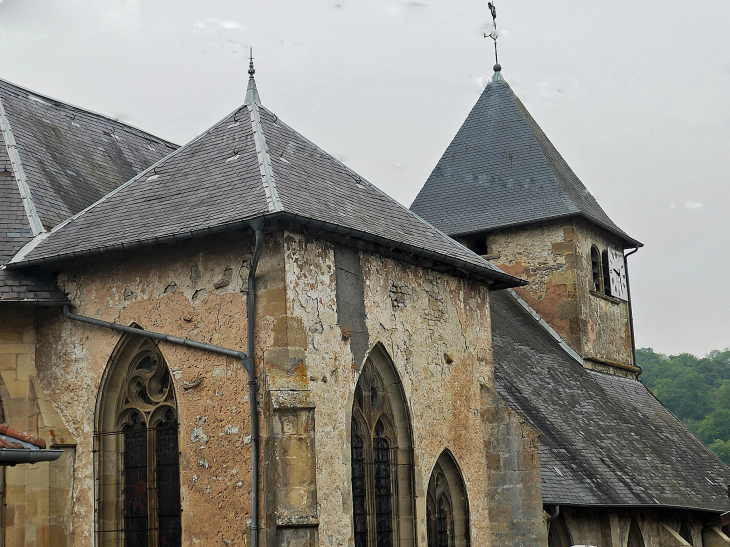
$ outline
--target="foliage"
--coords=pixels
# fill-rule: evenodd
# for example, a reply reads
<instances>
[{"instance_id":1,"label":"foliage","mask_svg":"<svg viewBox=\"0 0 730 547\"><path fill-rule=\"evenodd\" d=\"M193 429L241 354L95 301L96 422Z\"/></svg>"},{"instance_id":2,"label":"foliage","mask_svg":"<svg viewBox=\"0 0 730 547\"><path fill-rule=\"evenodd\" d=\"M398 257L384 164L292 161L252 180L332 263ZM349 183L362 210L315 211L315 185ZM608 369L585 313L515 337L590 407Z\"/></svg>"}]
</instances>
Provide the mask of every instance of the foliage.
<instances>
[{"instance_id":1,"label":"foliage","mask_svg":"<svg viewBox=\"0 0 730 547\"><path fill-rule=\"evenodd\" d=\"M726 464L730 465L730 348L723 351L714 350L702 359L688 354L666 356L655 352L650 348L641 348L636 351L637 362L643 369L641 380L663 404L681 420Z\"/></svg>"}]
</instances>

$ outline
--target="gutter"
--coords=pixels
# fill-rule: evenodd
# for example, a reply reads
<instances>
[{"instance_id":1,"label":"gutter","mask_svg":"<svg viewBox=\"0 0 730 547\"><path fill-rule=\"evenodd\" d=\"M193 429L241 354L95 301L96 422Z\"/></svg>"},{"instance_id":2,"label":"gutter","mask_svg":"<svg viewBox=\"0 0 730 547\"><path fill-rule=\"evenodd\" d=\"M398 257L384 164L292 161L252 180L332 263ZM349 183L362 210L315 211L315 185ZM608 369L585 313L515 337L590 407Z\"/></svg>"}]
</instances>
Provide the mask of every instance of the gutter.
<instances>
[{"instance_id":1,"label":"gutter","mask_svg":"<svg viewBox=\"0 0 730 547\"><path fill-rule=\"evenodd\" d=\"M430 250L378 236L363 231L286 212L279 212L270 214L262 214L251 219L218 225L165 236L100 247L39 258L31 259L24 258L20 260L14 258L5 265L8 270L12 270L32 266L55 267L63 261L93 257L107 252L128 251L159 244L167 244L248 227L258 220L266 222L285 221L301 224L316 231L328 232L338 236L355 238L363 241L445 264L487 278L499 281L493 285L492 290L528 285L527 281L507 274L485 262L484 266Z\"/></svg>"},{"instance_id":2,"label":"gutter","mask_svg":"<svg viewBox=\"0 0 730 547\"><path fill-rule=\"evenodd\" d=\"M24 448L20 449L8 448L0 449L0 466L13 466L17 464L29 463L33 463L57 460L62 454L64 450L54 449L32 449Z\"/></svg>"},{"instance_id":3,"label":"gutter","mask_svg":"<svg viewBox=\"0 0 730 547\"><path fill-rule=\"evenodd\" d=\"M101 327L133 335L141 336L174 344L228 356L239 359L248 373L248 382L251 413L252 467L252 489L251 528L252 538L251 547L258 547L258 502L259 480L258 474L259 444L259 427L257 403L257 383L253 356L254 347L255 305L255 276L263 245L263 220L257 219L249 223L255 232L255 246L248 278L247 297L247 353L221 346L209 344L170 335L122 325L72 313L67 305L63 305L63 314L67 319ZM42 452L39 450L15 450L12 452ZM44 452L59 452L55 459L59 457L62 451L45 450ZM4 460L0 450L0 463Z\"/></svg>"}]
</instances>

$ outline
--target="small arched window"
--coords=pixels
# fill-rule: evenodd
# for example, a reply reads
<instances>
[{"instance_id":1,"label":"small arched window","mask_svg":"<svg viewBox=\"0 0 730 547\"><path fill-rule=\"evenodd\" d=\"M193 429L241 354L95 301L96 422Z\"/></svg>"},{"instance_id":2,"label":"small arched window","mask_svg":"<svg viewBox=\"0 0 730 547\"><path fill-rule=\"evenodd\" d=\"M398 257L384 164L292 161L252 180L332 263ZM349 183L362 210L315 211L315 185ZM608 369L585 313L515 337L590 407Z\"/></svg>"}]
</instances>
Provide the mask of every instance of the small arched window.
<instances>
[{"instance_id":1,"label":"small arched window","mask_svg":"<svg viewBox=\"0 0 730 547\"><path fill-rule=\"evenodd\" d=\"M437 461L430 477L427 495L427 541L428 547L468 547L470 538L469 531L469 518L468 501L463 480L454 459L448 452L444 451Z\"/></svg>"},{"instance_id":2,"label":"small arched window","mask_svg":"<svg viewBox=\"0 0 730 547\"><path fill-rule=\"evenodd\" d=\"M636 519L633 519L630 526L627 547L643 547L645 546L642 534L640 528Z\"/></svg>"},{"instance_id":3,"label":"small arched window","mask_svg":"<svg viewBox=\"0 0 730 547\"><path fill-rule=\"evenodd\" d=\"M592 278L592 286L593 290L597 292L601 292L602 275L601 270L601 261L600 254L598 249L595 245L591 247L591 256Z\"/></svg>"},{"instance_id":4,"label":"small arched window","mask_svg":"<svg viewBox=\"0 0 730 547\"><path fill-rule=\"evenodd\" d=\"M609 261L608 251L604 250L602 253L602 272L603 290L604 294L610 296L611 294L610 274Z\"/></svg>"},{"instance_id":5,"label":"small arched window","mask_svg":"<svg viewBox=\"0 0 730 547\"><path fill-rule=\"evenodd\" d=\"M354 547L389 547L414 545L413 471L410 421L404 395L395 369L382 348L376 348L364 366L355 390L351 426L351 470L353 505Z\"/></svg>"},{"instance_id":6,"label":"small arched window","mask_svg":"<svg viewBox=\"0 0 730 547\"><path fill-rule=\"evenodd\" d=\"M98 503L97 508L97 545L116 546L176 547L181 545L181 513L177 411L174 389L169 371L156 345L149 339L133 336L123 338L105 374L97 405L97 423L94 437L97 456L96 475Z\"/></svg>"}]
</instances>

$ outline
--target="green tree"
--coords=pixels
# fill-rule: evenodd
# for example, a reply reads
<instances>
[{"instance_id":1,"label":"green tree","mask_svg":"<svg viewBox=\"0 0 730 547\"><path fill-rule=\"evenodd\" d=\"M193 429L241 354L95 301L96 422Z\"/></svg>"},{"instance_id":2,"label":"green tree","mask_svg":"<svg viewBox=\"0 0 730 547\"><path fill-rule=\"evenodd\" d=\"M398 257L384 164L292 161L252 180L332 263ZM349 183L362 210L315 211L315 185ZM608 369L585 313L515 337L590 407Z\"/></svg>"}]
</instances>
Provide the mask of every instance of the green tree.
<instances>
[{"instance_id":1,"label":"green tree","mask_svg":"<svg viewBox=\"0 0 730 547\"><path fill-rule=\"evenodd\" d=\"M637 349L637 362L643 369L641 380L663 404L681 420L717 455L730 466L730 348L722 351L714 350L701 359L687 353L668 356L654 352L651 348Z\"/></svg>"}]
</instances>

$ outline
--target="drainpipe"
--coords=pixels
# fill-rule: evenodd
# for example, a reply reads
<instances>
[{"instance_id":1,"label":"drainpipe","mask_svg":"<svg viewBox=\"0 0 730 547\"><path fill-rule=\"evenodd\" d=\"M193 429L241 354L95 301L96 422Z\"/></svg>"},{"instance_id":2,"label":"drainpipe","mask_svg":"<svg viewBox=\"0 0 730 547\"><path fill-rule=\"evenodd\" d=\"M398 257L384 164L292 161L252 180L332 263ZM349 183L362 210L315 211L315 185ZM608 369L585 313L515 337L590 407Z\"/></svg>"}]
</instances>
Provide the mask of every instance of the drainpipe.
<instances>
[{"instance_id":1,"label":"drainpipe","mask_svg":"<svg viewBox=\"0 0 730 547\"><path fill-rule=\"evenodd\" d=\"M560 513L560 505L555 505L553 513L548 519L547 522L550 523L556 519L557 519Z\"/></svg>"},{"instance_id":2,"label":"drainpipe","mask_svg":"<svg viewBox=\"0 0 730 547\"><path fill-rule=\"evenodd\" d=\"M257 407L257 385L253 358L248 356L253 354L254 340L255 282L255 275L262 248L264 223L259 218L249 223L255 232L255 246L248 278L247 295L247 346L248 354L237 350L191 340L170 335L122 325L72 313L68 305L63 305L63 315L70 320L89 324L133 335L141 336L174 344L228 356L240 359L248 374L249 397L251 408L252 452L252 502L251 517L252 547L258 547L258 482L259 426Z\"/></svg>"},{"instance_id":3,"label":"drainpipe","mask_svg":"<svg viewBox=\"0 0 730 547\"><path fill-rule=\"evenodd\" d=\"M549 534L551 527L551 523L556 519L557 519L560 513L560 506L561 505L557 504L554 507L553 513L547 520L547 530L548 534Z\"/></svg>"},{"instance_id":4,"label":"drainpipe","mask_svg":"<svg viewBox=\"0 0 730 547\"><path fill-rule=\"evenodd\" d=\"M627 291L629 311L630 333L631 337L633 365L638 368L637 378L642 374L643 368L636 362L636 349L634 331L634 327L632 307L631 293L629 280L628 261L628 257L637 252L639 248L638 245L635 249L624 256L625 267L627 286Z\"/></svg>"},{"instance_id":5,"label":"drainpipe","mask_svg":"<svg viewBox=\"0 0 730 547\"><path fill-rule=\"evenodd\" d=\"M255 246L249 271L247 291L247 363L250 409L252 436L252 500L251 521L252 547L258 547L259 524L258 509L259 475L258 471L259 455L259 427L257 401L257 384L253 354L254 350L255 304L256 299L255 276L263 244L263 230L264 222L260 219L254 219L250 224L255 232Z\"/></svg>"}]
</instances>

